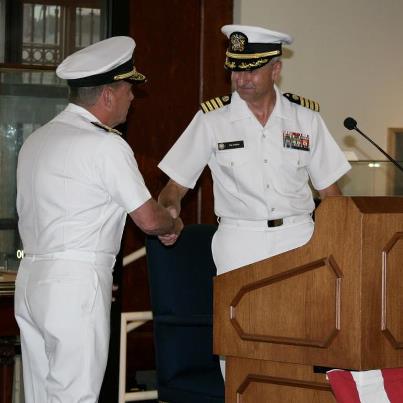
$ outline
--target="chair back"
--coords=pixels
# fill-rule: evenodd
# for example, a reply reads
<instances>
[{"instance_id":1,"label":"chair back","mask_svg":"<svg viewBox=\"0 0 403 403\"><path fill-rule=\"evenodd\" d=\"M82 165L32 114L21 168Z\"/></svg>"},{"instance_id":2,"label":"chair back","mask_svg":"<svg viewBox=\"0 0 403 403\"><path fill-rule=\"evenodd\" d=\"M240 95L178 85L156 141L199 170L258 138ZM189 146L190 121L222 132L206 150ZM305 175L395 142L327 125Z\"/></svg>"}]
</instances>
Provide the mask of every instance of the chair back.
<instances>
[{"instance_id":1,"label":"chair back","mask_svg":"<svg viewBox=\"0 0 403 403\"><path fill-rule=\"evenodd\" d=\"M165 247L156 237L147 237L146 244L151 301L153 314L154 336L159 397L162 400L180 403L217 402L224 402L224 387L218 357L212 354L213 342L212 325L213 303L213 277L217 274L211 251L211 241L217 226L205 224L187 225L174 246Z\"/></svg>"}]
</instances>

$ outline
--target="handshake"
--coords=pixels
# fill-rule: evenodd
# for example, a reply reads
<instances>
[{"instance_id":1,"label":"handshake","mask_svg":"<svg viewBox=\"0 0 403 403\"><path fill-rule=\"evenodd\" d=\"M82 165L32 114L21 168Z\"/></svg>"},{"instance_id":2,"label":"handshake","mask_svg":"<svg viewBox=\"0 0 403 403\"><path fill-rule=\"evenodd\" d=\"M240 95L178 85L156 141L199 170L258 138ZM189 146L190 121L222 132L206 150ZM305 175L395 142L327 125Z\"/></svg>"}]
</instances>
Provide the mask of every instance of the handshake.
<instances>
[{"instance_id":1,"label":"handshake","mask_svg":"<svg viewBox=\"0 0 403 403\"><path fill-rule=\"evenodd\" d=\"M162 190L158 198L158 204L163 207L168 211L169 215L173 221L173 228L168 232L164 234L160 234L158 237L163 244L167 246L174 244L178 238L184 226L182 220L179 215L181 210L181 201L187 192L188 188L182 186L177 183L171 179L168 182Z\"/></svg>"},{"instance_id":2,"label":"handshake","mask_svg":"<svg viewBox=\"0 0 403 403\"><path fill-rule=\"evenodd\" d=\"M178 209L171 205L166 207L166 209L172 218L173 220L173 229L172 231L165 234L161 235L158 236L159 240L166 246L169 246L174 244L180 235L181 232L184 226L183 222L179 215Z\"/></svg>"}]
</instances>

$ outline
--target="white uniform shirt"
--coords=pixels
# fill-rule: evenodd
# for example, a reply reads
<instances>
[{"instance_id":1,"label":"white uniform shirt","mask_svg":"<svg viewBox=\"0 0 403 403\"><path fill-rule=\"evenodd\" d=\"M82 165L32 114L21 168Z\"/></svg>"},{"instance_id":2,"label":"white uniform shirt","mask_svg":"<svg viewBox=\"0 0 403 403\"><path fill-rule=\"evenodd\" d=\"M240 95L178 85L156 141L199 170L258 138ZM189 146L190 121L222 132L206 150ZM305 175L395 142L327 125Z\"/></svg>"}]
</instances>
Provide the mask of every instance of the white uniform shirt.
<instances>
[{"instance_id":1,"label":"white uniform shirt","mask_svg":"<svg viewBox=\"0 0 403 403\"><path fill-rule=\"evenodd\" d=\"M223 217L253 220L283 218L288 216L311 213L315 207L308 181L310 177L314 187L318 190L324 189L334 183L351 168L344 155L330 134L321 116L316 112L291 102L280 94L276 86L276 104L268 121L264 127L258 121L237 92L233 92L230 104L205 114L200 110L187 128L160 163L158 167L177 183L188 188L193 188L205 165L209 165L213 177L214 187L215 212L217 216ZM300 149L290 147L290 139L305 142Z\"/></svg>"},{"instance_id":2,"label":"white uniform shirt","mask_svg":"<svg viewBox=\"0 0 403 403\"><path fill-rule=\"evenodd\" d=\"M147 201L151 196L140 173L131 148L120 136L108 132L90 123L100 121L86 110L74 104L69 104L65 110L48 123L30 135L23 145L19 154L17 173L17 209L19 217L19 229L26 254L41 254L72 250L109 253L114 255L118 252L127 213L132 211Z\"/></svg>"}]
</instances>

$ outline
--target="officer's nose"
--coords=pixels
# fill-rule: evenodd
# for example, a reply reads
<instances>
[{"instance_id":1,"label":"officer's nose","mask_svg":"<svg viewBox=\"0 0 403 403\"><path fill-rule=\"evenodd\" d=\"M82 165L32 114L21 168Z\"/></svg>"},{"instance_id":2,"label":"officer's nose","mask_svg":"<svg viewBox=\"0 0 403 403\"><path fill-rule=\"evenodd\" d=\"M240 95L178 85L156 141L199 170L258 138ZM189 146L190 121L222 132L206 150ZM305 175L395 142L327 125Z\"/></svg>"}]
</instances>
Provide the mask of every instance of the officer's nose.
<instances>
[{"instance_id":1,"label":"officer's nose","mask_svg":"<svg viewBox=\"0 0 403 403\"><path fill-rule=\"evenodd\" d=\"M234 79L239 86L242 86L250 82L251 73L248 71L241 71L239 72L233 72L234 75Z\"/></svg>"},{"instance_id":2,"label":"officer's nose","mask_svg":"<svg viewBox=\"0 0 403 403\"><path fill-rule=\"evenodd\" d=\"M245 83L247 78L246 75L244 71L240 71L238 72L233 72L233 80L239 85L241 85Z\"/></svg>"}]
</instances>

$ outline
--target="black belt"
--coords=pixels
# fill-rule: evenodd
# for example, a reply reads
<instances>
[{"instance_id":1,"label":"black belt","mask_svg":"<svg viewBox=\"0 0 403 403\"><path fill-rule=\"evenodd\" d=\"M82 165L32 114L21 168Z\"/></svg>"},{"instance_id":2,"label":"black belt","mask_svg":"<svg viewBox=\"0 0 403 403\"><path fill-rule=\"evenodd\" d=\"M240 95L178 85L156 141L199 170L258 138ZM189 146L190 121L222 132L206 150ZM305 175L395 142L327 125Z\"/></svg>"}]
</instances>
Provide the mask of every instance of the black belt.
<instances>
[{"instance_id":1,"label":"black belt","mask_svg":"<svg viewBox=\"0 0 403 403\"><path fill-rule=\"evenodd\" d=\"M217 217L217 221L221 224L226 225L243 227L248 228L260 228L264 231L264 228L272 228L281 226L287 224L308 222L310 219L310 215L306 214L290 216L287 217L269 220L265 219L255 220L247 220L234 218L230 218L222 217L224 218Z\"/></svg>"},{"instance_id":2,"label":"black belt","mask_svg":"<svg viewBox=\"0 0 403 403\"><path fill-rule=\"evenodd\" d=\"M283 219L281 218L279 219L268 220L267 223L268 227L272 228L273 227L277 227L283 225Z\"/></svg>"}]
</instances>

